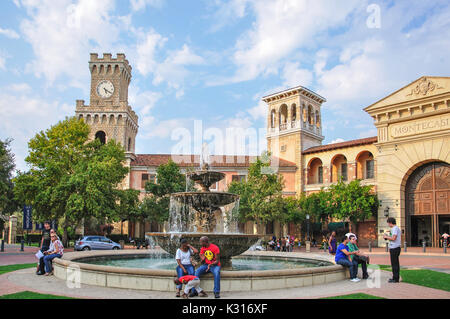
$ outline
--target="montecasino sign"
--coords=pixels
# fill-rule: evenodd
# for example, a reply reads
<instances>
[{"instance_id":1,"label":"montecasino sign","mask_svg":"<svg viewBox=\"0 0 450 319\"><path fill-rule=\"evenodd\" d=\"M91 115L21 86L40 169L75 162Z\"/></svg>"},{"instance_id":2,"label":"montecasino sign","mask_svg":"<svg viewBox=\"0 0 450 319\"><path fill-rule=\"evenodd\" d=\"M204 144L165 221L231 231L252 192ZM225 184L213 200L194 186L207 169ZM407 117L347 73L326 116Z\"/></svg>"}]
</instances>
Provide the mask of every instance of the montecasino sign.
<instances>
[{"instance_id":1,"label":"montecasino sign","mask_svg":"<svg viewBox=\"0 0 450 319\"><path fill-rule=\"evenodd\" d=\"M438 131L445 130L450 128L450 114L445 114L445 115L424 119L414 121L406 123L402 123L394 124L390 126L390 133L393 138L397 138L419 134Z\"/></svg>"}]
</instances>

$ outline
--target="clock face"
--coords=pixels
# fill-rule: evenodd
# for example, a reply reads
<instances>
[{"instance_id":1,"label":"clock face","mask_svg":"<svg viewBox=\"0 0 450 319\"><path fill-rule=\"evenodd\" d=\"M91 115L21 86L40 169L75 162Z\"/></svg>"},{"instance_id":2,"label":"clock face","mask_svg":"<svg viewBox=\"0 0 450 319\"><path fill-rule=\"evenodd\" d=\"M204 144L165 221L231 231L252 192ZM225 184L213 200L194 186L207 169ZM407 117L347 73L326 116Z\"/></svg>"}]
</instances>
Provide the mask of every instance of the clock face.
<instances>
[{"instance_id":1,"label":"clock face","mask_svg":"<svg viewBox=\"0 0 450 319\"><path fill-rule=\"evenodd\" d=\"M114 86L111 81L105 80L101 81L100 81L97 86L97 93L99 97L104 98L108 98L112 96L114 92Z\"/></svg>"}]
</instances>

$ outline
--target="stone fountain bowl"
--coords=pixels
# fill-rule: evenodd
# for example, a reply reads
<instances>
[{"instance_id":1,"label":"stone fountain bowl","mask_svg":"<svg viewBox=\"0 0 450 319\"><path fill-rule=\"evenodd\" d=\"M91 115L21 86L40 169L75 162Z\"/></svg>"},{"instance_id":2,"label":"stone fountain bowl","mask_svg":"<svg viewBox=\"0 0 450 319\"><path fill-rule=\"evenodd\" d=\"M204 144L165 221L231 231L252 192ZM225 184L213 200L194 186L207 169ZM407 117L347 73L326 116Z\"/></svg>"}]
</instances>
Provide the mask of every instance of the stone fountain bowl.
<instances>
[{"instance_id":1,"label":"stone fountain bowl","mask_svg":"<svg viewBox=\"0 0 450 319\"><path fill-rule=\"evenodd\" d=\"M152 237L158 246L159 246L174 257L178 248L180 247L180 242L181 238L186 238L191 245L200 251L201 247L199 241L202 236L206 236L209 238L209 242L218 246L220 250L220 258L222 266L225 267L229 266L231 261L231 257L239 255L245 252L260 239L262 235L238 234L201 233L163 233L159 232L157 233L146 233L146 237Z\"/></svg>"},{"instance_id":2,"label":"stone fountain bowl","mask_svg":"<svg viewBox=\"0 0 450 319\"><path fill-rule=\"evenodd\" d=\"M208 191L209 187L215 183L225 178L225 174L221 172L205 170L200 170L193 172L187 173L188 177L192 180L201 185L204 191Z\"/></svg>"},{"instance_id":3,"label":"stone fountain bowl","mask_svg":"<svg viewBox=\"0 0 450 319\"><path fill-rule=\"evenodd\" d=\"M220 192L182 192L178 193L171 194L171 198L175 199L176 201L180 203L189 205L199 211L211 210L215 210L219 208L235 202L239 199L239 196L235 194Z\"/></svg>"}]
</instances>

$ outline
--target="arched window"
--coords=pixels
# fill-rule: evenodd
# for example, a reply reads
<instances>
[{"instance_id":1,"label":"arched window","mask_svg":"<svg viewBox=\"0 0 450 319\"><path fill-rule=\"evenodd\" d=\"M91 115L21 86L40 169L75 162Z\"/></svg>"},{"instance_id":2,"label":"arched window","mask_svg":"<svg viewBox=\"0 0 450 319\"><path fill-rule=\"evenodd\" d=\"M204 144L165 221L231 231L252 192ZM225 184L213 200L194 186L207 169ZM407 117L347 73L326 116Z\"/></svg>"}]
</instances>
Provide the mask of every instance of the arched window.
<instances>
[{"instance_id":1,"label":"arched window","mask_svg":"<svg viewBox=\"0 0 450 319\"><path fill-rule=\"evenodd\" d=\"M331 176L331 180L334 184L334 182L338 182L341 177L343 181L347 181L348 180L347 167L347 159L344 155L340 154L334 156L331 162L331 169L332 167Z\"/></svg>"},{"instance_id":2,"label":"arched window","mask_svg":"<svg viewBox=\"0 0 450 319\"><path fill-rule=\"evenodd\" d=\"M276 112L277 111L273 110L271 112L271 128L275 128L275 120Z\"/></svg>"},{"instance_id":3,"label":"arched window","mask_svg":"<svg viewBox=\"0 0 450 319\"><path fill-rule=\"evenodd\" d=\"M373 154L369 151L366 151L366 150L359 153L356 158L356 178L359 179L372 179L375 177L374 174L375 173L374 160Z\"/></svg>"},{"instance_id":4,"label":"arched window","mask_svg":"<svg viewBox=\"0 0 450 319\"><path fill-rule=\"evenodd\" d=\"M288 108L286 104L282 104L280 108L279 119L279 124L280 130L285 130L287 127L286 123L287 123Z\"/></svg>"},{"instance_id":5,"label":"arched window","mask_svg":"<svg viewBox=\"0 0 450 319\"><path fill-rule=\"evenodd\" d=\"M320 118L319 111L316 110L315 114L316 120L316 126L319 127L320 127Z\"/></svg>"},{"instance_id":6,"label":"arched window","mask_svg":"<svg viewBox=\"0 0 450 319\"><path fill-rule=\"evenodd\" d=\"M317 158L311 160L308 166L308 169L307 184L322 184L323 182L323 165L321 159Z\"/></svg>"},{"instance_id":7,"label":"arched window","mask_svg":"<svg viewBox=\"0 0 450 319\"><path fill-rule=\"evenodd\" d=\"M304 103L302 103L301 109L303 120L303 122L306 122L307 120L307 111L306 107Z\"/></svg>"},{"instance_id":8,"label":"arched window","mask_svg":"<svg viewBox=\"0 0 450 319\"><path fill-rule=\"evenodd\" d=\"M99 139L102 144L105 144L106 142L106 133L103 131L98 131L95 135L95 139Z\"/></svg>"},{"instance_id":9,"label":"arched window","mask_svg":"<svg viewBox=\"0 0 450 319\"><path fill-rule=\"evenodd\" d=\"M297 113L296 104L292 104L291 109L291 121L296 121L297 119Z\"/></svg>"},{"instance_id":10,"label":"arched window","mask_svg":"<svg viewBox=\"0 0 450 319\"><path fill-rule=\"evenodd\" d=\"M313 109L311 105L309 105L308 108L308 122L310 125L314 124L314 113Z\"/></svg>"}]
</instances>

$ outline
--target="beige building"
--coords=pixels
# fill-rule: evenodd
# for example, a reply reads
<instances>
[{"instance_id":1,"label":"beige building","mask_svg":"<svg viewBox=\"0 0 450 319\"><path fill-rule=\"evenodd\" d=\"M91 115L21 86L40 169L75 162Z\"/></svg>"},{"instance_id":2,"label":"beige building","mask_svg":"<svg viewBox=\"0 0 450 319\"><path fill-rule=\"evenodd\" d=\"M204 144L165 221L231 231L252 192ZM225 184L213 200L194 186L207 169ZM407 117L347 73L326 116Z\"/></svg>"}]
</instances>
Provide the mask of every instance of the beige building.
<instances>
[{"instance_id":1,"label":"beige building","mask_svg":"<svg viewBox=\"0 0 450 319\"><path fill-rule=\"evenodd\" d=\"M271 95L262 99L268 104L269 115L268 122L268 149L275 155L292 161L302 168L296 175L295 188L298 194L302 192L311 193L336 182L340 177L347 181L359 179L365 184L373 185L381 202L377 217L357 225L362 241L372 240L382 246L386 244L382 237L383 233L389 229L386 223L387 216L394 217L403 233L402 240L413 246L420 245L425 241L428 245L439 246L441 233L449 232L450 216L450 77L422 77L364 109L373 117L378 133L376 137L354 140L335 144L321 145L320 122L320 108L323 98L315 104L311 102L311 107L305 103L306 109L302 106L299 110L303 116L300 120L302 129L294 130L287 125L294 118L289 111L285 121L285 105L291 105L294 96L301 98L303 92L310 92L301 87L295 88ZM303 142L306 132L315 134L308 134L307 143Z\"/></svg>"}]
</instances>

